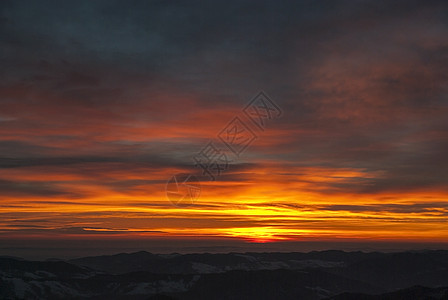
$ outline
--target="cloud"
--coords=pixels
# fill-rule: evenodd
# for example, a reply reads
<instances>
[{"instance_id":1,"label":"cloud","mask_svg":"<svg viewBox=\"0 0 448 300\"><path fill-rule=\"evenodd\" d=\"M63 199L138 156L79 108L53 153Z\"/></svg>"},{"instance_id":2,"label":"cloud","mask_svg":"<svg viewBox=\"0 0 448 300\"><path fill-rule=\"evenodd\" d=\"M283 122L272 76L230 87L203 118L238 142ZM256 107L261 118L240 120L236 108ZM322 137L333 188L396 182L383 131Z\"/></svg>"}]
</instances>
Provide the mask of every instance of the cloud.
<instances>
[{"instance_id":1,"label":"cloud","mask_svg":"<svg viewBox=\"0 0 448 300\"><path fill-rule=\"evenodd\" d=\"M6 196L14 196L18 197L23 196L51 197L58 196L81 197L75 193L59 188L57 185L53 185L48 183L41 183L30 181L27 182L23 181L17 182L4 180L0 180L0 191L2 198Z\"/></svg>"},{"instance_id":2,"label":"cloud","mask_svg":"<svg viewBox=\"0 0 448 300\"><path fill-rule=\"evenodd\" d=\"M215 1L211 3L171 1L82 1L62 3L56 1L24 2L3 1L0 5L1 80L0 85L0 189L5 202L1 212L14 214L25 221L38 217L52 219L54 212L70 212L47 228L72 228L82 235L82 228L96 228L93 219L131 219L118 227L183 235L192 227L192 234L221 235L231 228L285 226L297 237L299 227L325 235L336 232L354 237L359 219L370 219L377 235L382 235L379 214L388 214L395 223L406 214L414 223L412 229L426 229L412 215L443 214L448 174L447 137L448 29L446 1L281 1L256 2L250 1ZM166 181L175 173L200 173L192 158L210 141L217 142L217 135L234 116L243 116L259 138L238 158L233 157L229 169L215 182L203 180L201 202L190 211L170 207L165 194ZM285 113L262 131L252 127L241 111L260 89L266 91ZM141 214L163 216L167 221L165 226L159 220L146 224L137 219ZM324 218L345 220L332 226ZM307 214L308 220L296 215L298 211ZM431 236L447 236L442 230ZM235 234L251 231L234 229ZM94 216L82 215L84 209ZM356 215L348 219L346 212ZM97 227L113 230L113 226Z\"/></svg>"}]
</instances>

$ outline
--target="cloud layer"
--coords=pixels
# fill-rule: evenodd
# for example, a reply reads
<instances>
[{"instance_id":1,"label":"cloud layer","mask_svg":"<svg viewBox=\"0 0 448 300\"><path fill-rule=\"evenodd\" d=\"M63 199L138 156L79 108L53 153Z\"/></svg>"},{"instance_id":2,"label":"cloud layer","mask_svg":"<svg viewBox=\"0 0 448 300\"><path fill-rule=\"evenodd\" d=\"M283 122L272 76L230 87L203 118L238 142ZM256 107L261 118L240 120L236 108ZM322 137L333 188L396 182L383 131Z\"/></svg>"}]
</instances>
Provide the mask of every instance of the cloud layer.
<instances>
[{"instance_id":1,"label":"cloud layer","mask_svg":"<svg viewBox=\"0 0 448 300\"><path fill-rule=\"evenodd\" d=\"M0 75L0 234L8 236L151 235L256 238L254 240L320 238L447 240L448 228L445 221L448 210L448 5L443 1L364 1L213 1L208 3L172 1L80 1L69 3L54 1L3 1L0 5ZM193 207L178 208L171 205L165 194L166 181L175 173L200 172L192 158L210 141L218 141L217 134L236 116L241 116L258 137L239 158L233 157L228 170L215 182L202 181L202 196ZM260 90L264 90L283 109L283 115L261 131L244 119L243 108Z\"/></svg>"}]
</instances>

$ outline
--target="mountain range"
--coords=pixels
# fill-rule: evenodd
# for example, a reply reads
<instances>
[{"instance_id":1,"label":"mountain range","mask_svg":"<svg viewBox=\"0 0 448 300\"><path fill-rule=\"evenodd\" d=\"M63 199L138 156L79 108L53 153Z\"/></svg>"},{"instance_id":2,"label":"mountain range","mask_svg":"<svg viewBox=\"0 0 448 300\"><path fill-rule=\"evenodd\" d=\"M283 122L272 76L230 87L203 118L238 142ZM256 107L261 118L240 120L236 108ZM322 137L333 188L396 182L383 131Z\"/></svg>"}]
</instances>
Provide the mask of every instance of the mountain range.
<instances>
[{"instance_id":1,"label":"mountain range","mask_svg":"<svg viewBox=\"0 0 448 300\"><path fill-rule=\"evenodd\" d=\"M142 251L141 252L79 258L70 260L30 261L14 257L0 257L0 299L306 299L331 299L335 300L354 299L448 299L448 250L391 253L371 252L348 252L332 250L303 253L283 253L173 254L154 254Z\"/></svg>"}]
</instances>

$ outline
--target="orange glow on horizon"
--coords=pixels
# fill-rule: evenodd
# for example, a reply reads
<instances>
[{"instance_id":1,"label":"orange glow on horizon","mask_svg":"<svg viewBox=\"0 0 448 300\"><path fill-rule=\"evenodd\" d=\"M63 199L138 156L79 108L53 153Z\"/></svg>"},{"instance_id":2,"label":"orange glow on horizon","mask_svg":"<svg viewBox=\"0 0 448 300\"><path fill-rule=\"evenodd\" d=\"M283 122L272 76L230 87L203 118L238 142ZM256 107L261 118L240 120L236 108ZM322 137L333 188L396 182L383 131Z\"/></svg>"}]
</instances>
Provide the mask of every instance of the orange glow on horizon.
<instances>
[{"instance_id":1,"label":"orange glow on horizon","mask_svg":"<svg viewBox=\"0 0 448 300\"><path fill-rule=\"evenodd\" d=\"M40 224L34 235L41 235L45 230L49 235L74 236L130 236L151 237L160 236L183 237L221 237L241 239L256 243L265 243L279 241L315 239L339 239L408 240L413 239L442 241L448 239L448 226L445 221L447 210L443 191L377 194L350 194L339 191L325 192L321 187L322 183L350 181L362 177L365 181L382 173L368 174L361 170L346 170L315 168L290 168L287 175L283 174L280 167L266 164L265 168L245 173L246 179L242 182L203 182L201 196L194 205L187 207L176 207L171 205L164 192L164 183L157 185L141 185L138 189L121 193L82 179L83 175L61 177L61 185L73 191L88 192L87 196L80 198L59 196L50 200L44 198L4 197L9 206L1 206L0 211L5 217L0 228L2 235L21 235L21 226L10 225L13 220L23 220L32 224L33 220L48 219ZM405 207L420 206L429 201L436 208L407 211ZM36 176L32 169L25 172L16 171L11 173L19 178ZM125 173L119 175L129 178L139 178L141 170ZM155 174L153 178L170 176L167 172ZM108 176L116 176L112 171Z\"/></svg>"}]
</instances>

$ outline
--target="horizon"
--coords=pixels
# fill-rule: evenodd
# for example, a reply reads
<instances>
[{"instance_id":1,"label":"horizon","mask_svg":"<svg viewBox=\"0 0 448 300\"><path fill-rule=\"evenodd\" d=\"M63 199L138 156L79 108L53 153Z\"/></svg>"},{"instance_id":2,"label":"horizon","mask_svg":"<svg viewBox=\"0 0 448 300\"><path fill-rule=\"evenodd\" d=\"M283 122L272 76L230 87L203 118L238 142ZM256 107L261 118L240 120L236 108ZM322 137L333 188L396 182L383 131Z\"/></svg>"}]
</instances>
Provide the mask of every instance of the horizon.
<instances>
[{"instance_id":1,"label":"horizon","mask_svg":"<svg viewBox=\"0 0 448 300\"><path fill-rule=\"evenodd\" d=\"M94 241L85 239L57 240L41 240L34 245L29 240L1 241L0 256L8 256L31 260L44 261L50 259L58 259L65 260L86 257L142 252L142 251L154 254L219 254L242 253L307 253L315 251L336 251L355 252L359 251L367 253L374 252L391 253L396 252L433 251L441 250L448 251L448 243L397 242L387 241L383 242L373 241L369 242L349 241L336 242L332 241L294 241L261 243L245 242L240 242L232 240L206 239L202 241L187 239L150 240L144 239L118 240L114 239Z\"/></svg>"}]
</instances>

